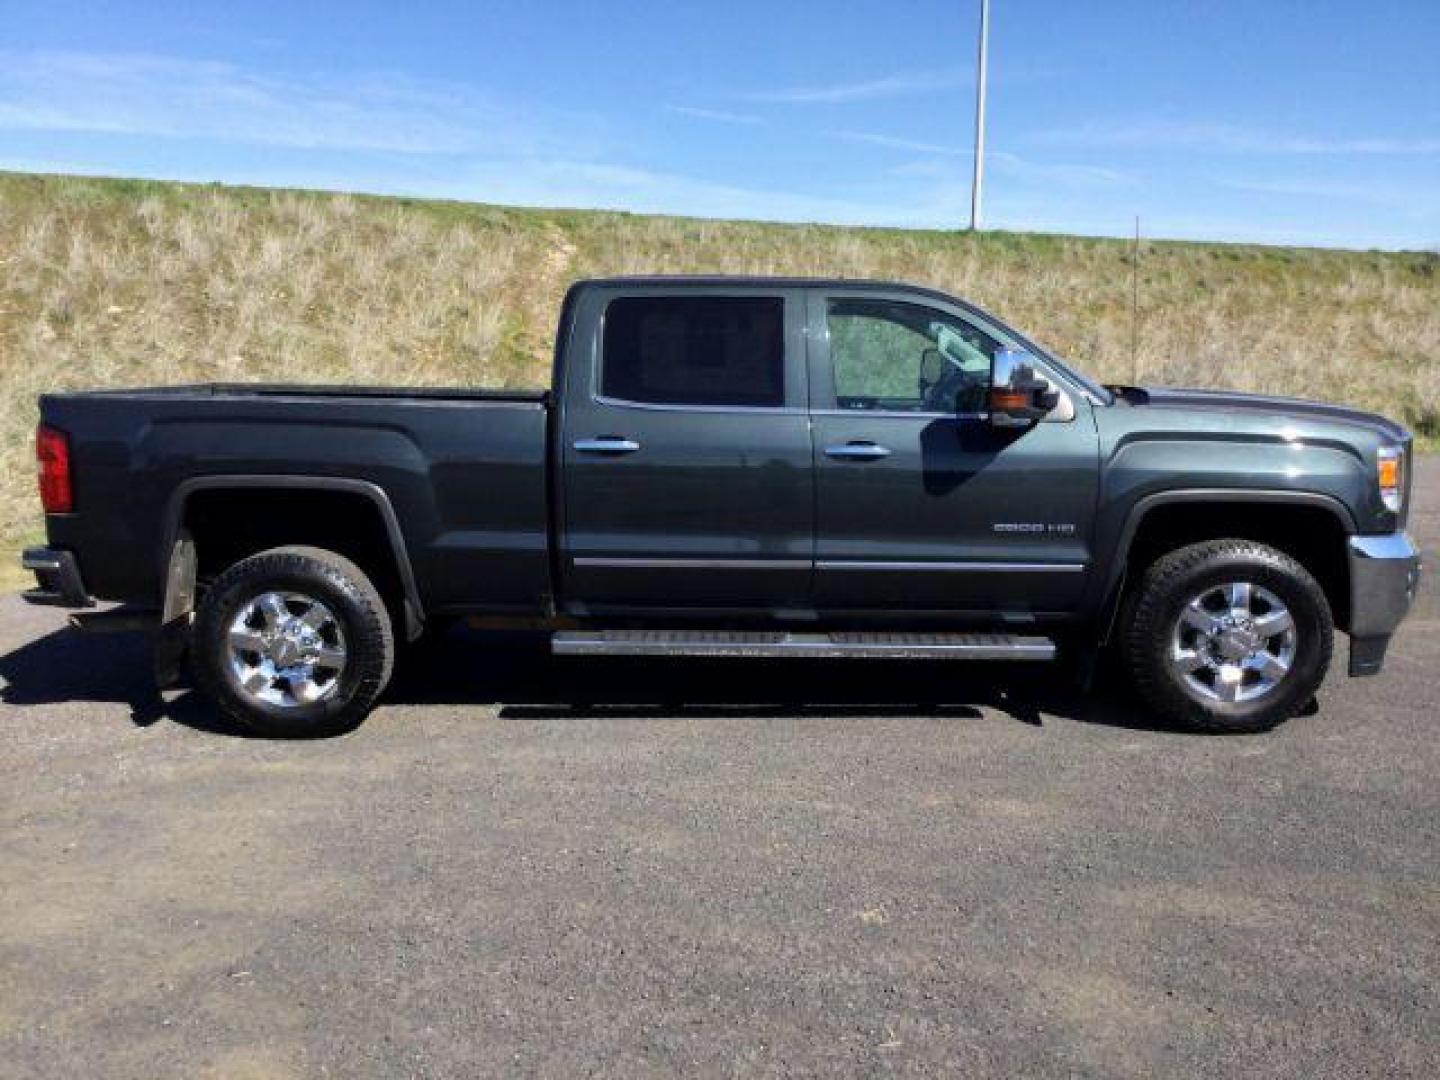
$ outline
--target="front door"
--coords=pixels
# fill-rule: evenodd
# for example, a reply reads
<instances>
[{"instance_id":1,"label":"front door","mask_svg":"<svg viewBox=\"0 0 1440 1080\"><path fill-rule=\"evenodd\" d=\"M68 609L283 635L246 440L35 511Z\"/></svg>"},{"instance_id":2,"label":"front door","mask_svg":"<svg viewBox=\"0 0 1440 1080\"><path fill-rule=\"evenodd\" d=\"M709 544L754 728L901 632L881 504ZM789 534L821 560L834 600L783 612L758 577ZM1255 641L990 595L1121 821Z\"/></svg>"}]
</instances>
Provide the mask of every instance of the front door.
<instances>
[{"instance_id":1,"label":"front door","mask_svg":"<svg viewBox=\"0 0 1440 1080\"><path fill-rule=\"evenodd\" d=\"M1006 614L1020 618L1064 615L1079 606L1090 571L1090 546L1098 479L1098 441L1088 403L1073 388L1051 418L1021 431L994 430L983 416L991 357L999 347L1021 347L1000 329L961 309L899 292L819 289L810 295L811 373L816 484L816 604L824 611L865 613Z\"/></svg>"},{"instance_id":2,"label":"front door","mask_svg":"<svg viewBox=\"0 0 1440 1080\"><path fill-rule=\"evenodd\" d=\"M589 289L574 325L596 328L593 340L570 343L560 434L563 592L573 613L630 609L687 609L768 613L809 606L814 538L813 483L804 344L805 297L801 290L717 286L714 290Z\"/></svg>"}]
</instances>

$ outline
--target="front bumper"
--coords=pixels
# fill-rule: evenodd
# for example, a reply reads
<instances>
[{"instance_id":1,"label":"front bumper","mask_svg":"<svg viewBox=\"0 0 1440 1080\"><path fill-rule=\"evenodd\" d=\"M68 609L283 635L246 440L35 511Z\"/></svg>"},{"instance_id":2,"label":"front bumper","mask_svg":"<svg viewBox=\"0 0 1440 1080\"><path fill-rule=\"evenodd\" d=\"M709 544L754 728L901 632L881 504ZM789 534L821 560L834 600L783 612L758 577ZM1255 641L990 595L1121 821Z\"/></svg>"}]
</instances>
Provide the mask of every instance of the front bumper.
<instances>
[{"instance_id":1,"label":"front bumper","mask_svg":"<svg viewBox=\"0 0 1440 1080\"><path fill-rule=\"evenodd\" d=\"M1348 547L1350 590L1350 615L1349 632L1351 640L1349 673L1352 677L1377 674L1381 669L1391 636L1408 612L1418 589L1421 565L1420 552L1404 532L1383 535L1350 537Z\"/></svg>"},{"instance_id":2,"label":"front bumper","mask_svg":"<svg viewBox=\"0 0 1440 1080\"><path fill-rule=\"evenodd\" d=\"M61 549L38 547L24 550L21 567L36 574L37 586L22 593L23 599L34 604L75 608L86 608L94 606L94 602L85 589L74 553Z\"/></svg>"}]
</instances>

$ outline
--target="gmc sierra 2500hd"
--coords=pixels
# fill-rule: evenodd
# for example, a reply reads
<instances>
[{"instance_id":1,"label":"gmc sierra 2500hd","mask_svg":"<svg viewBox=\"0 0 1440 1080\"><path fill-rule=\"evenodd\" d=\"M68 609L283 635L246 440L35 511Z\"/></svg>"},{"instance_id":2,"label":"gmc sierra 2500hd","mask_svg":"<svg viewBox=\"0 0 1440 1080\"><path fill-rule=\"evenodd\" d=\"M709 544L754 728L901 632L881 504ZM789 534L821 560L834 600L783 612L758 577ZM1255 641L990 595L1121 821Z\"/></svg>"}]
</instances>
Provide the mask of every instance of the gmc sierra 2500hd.
<instances>
[{"instance_id":1,"label":"gmc sierra 2500hd","mask_svg":"<svg viewBox=\"0 0 1440 1080\"><path fill-rule=\"evenodd\" d=\"M1349 633L1349 674L1375 674L1417 588L1419 556L1405 533L1412 438L1381 416L1289 399L1097 385L985 311L924 287L852 281L713 277L598 279L573 286L560 315L550 393L215 385L43 395L37 447L49 545L22 556L39 579L29 601L83 608L102 597L154 615L159 676L172 680L187 649L196 682L227 715L264 734L299 737L343 730L361 721L388 683L398 637L419 642L427 624L467 615L549 626L555 653L1049 660L1069 650L1083 661L1112 640L1144 701L1169 719L1213 731L1258 731L1288 719L1309 702L1328 669L1335 626Z\"/></svg>"}]
</instances>

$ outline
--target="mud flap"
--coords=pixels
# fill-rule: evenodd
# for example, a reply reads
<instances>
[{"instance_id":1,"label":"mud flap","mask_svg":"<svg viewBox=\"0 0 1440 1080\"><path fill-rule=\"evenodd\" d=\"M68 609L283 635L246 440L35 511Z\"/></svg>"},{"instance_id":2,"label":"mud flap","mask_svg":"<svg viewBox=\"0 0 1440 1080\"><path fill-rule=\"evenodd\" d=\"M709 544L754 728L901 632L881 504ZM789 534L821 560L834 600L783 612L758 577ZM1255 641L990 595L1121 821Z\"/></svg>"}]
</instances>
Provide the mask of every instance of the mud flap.
<instances>
[{"instance_id":1,"label":"mud flap","mask_svg":"<svg viewBox=\"0 0 1440 1080\"><path fill-rule=\"evenodd\" d=\"M179 683L191 637L191 626L195 597L197 559L193 537L183 530L176 539L168 560L165 578L165 593L160 625L156 634L153 657L154 678L158 689L172 688Z\"/></svg>"}]
</instances>

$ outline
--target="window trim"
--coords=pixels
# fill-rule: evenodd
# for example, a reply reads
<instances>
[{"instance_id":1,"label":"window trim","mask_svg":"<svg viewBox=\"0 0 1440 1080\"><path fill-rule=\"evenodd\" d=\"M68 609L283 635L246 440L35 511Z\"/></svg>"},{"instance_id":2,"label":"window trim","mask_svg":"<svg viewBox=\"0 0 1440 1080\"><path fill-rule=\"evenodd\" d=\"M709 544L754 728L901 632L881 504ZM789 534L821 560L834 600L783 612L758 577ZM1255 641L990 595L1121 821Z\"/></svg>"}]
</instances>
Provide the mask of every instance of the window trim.
<instances>
[{"instance_id":1,"label":"window trim","mask_svg":"<svg viewBox=\"0 0 1440 1080\"><path fill-rule=\"evenodd\" d=\"M646 402L622 398L616 398L597 393L591 396L595 403L616 408L626 408L650 411L709 413L738 413L774 415L806 415L808 410L788 405L772 406L710 405Z\"/></svg>"},{"instance_id":2,"label":"window trim","mask_svg":"<svg viewBox=\"0 0 1440 1080\"><path fill-rule=\"evenodd\" d=\"M591 400L598 405L653 411L722 414L804 415L808 410L791 400L798 389L802 403L808 394L808 371L802 363L803 351L797 355L792 340L798 329L800 341L804 341L804 327L794 325L797 309L803 313L803 301L797 302L793 289L747 288L677 291L668 287L618 290L604 297L597 318L591 358ZM608 395L603 392L606 332L611 305L619 300L664 300L726 299L735 300L773 300L781 303L781 404L771 406L729 405L675 402L651 402ZM802 367L799 376L794 373L797 366Z\"/></svg>"}]
</instances>

